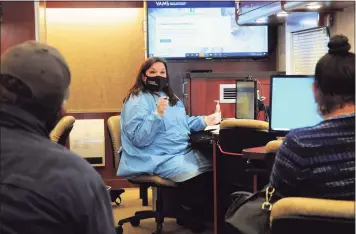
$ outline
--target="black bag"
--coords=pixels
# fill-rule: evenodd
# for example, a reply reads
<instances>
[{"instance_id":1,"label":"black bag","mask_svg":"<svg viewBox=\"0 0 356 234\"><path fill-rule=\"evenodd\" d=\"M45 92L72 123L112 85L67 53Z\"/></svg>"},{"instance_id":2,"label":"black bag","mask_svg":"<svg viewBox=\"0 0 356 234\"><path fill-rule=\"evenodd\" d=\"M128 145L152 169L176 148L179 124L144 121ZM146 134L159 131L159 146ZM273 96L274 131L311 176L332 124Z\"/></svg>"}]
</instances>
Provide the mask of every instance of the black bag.
<instances>
[{"instance_id":1,"label":"black bag","mask_svg":"<svg viewBox=\"0 0 356 234\"><path fill-rule=\"evenodd\" d=\"M265 234L269 232L269 222L270 212L274 203L282 197L275 193L275 189L271 187L267 187L266 189L253 194L248 192L236 192L231 195L233 199L233 203L228 210L225 216L225 221L231 233L242 234Z\"/></svg>"},{"instance_id":2,"label":"black bag","mask_svg":"<svg viewBox=\"0 0 356 234\"><path fill-rule=\"evenodd\" d=\"M213 140L212 133L209 131L201 131L197 132L194 132L190 134L190 139L192 146L192 148L197 149L203 151L208 151L212 152L213 148Z\"/></svg>"}]
</instances>

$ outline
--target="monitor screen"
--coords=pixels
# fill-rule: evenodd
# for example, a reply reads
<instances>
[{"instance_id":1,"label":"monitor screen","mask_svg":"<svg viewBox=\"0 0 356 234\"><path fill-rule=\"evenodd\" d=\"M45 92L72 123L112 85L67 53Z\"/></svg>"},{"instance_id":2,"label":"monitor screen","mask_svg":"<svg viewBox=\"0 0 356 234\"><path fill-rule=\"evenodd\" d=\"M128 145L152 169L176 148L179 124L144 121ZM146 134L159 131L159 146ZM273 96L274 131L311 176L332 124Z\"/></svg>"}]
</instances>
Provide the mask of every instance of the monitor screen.
<instances>
[{"instance_id":1,"label":"monitor screen","mask_svg":"<svg viewBox=\"0 0 356 234\"><path fill-rule=\"evenodd\" d=\"M271 91L270 114L270 130L272 131L287 132L293 129L304 127L313 126L319 123L323 120L319 114L312 90L312 85L314 81L314 76L271 76Z\"/></svg>"},{"instance_id":2,"label":"monitor screen","mask_svg":"<svg viewBox=\"0 0 356 234\"><path fill-rule=\"evenodd\" d=\"M206 1L150 1L147 3L148 27L148 57L160 57L168 59L209 59L228 58L251 57L266 57L268 54L268 26L254 26L250 27L246 26L241 27L236 24L234 11L235 11L234 1L216 1L212 2Z\"/></svg>"},{"instance_id":3,"label":"monitor screen","mask_svg":"<svg viewBox=\"0 0 356 234\"><path fill-rule=\"evenodd\" d=\"M256 85L256 81L252 80L237 80L236 83L236 119L255 119L256 117L256 100L257 96L256 89L257 89Z\"/></svg>"}]
</instances>

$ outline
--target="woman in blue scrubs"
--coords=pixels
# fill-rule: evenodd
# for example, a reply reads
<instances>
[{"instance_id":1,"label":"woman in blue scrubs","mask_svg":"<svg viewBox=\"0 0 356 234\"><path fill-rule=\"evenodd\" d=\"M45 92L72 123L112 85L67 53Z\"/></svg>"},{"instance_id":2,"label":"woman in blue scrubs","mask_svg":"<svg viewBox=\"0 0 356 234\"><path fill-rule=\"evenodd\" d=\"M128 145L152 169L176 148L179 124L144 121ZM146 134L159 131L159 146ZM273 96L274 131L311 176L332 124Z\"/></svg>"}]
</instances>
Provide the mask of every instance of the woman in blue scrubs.
<instances>
[{"instance_id":1,"label":"woman in blue scrubs","mask_svg":"<svg viewBox=\"0 0 356 234\"><path fill-rule=\"evenodd\" d=\"M187 115L183 104L177 97L169 86L169 80L166 61L154 57L146 60L142 65L137 76L136 82L130 90L127 96L124 100L124 105L121 114L121 130L122 152L118 175L128 178L137 176L141 174L157 175L163 178L169 179L181 185L190 184L198 178L205 178L200 180L201 185L207 186L207 183L212 184L211 175L208 180L203 174L212 171L212 163L210 158L196 150L192 149L189 135L194 132L203 130L206 126L215 125L216 121L215 115L192 117ZM192 189L198 182L194 182L194 185L189 186L190 197L194 196ZM209 196L209 194L205 194L201 196ZM195 187L200 187L199 184Z\"/></svg>"}]
</instances>

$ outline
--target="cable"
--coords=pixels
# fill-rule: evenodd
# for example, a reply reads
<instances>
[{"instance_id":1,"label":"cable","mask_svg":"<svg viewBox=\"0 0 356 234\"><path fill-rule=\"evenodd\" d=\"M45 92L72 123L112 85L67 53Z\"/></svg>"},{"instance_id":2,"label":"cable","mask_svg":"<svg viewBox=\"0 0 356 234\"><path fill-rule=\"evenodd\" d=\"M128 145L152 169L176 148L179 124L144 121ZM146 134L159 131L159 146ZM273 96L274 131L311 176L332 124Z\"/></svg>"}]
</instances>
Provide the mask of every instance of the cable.
<instances>
[{"instance_id":1,"label":"cable","mask_svg":"<svg viewBox=\"0 0 356 234\"><path fill-rule=\"evenodd\" d=\"M260 82L258 82L260 81L256 79L257 83L259 87L260 92L260 96L263 97L262 90L262 86Z\"/></svg>"},{"instance_id":2,"label":"cable","mask_svg":"<svg viewBox=\"0 0 356 234\"><path fill-rule=\"evenodd\" d=\"M262 100L258 100L258 104L256 105L258 105L257 110L258 114L257 115L257 120L260 116L260 112L263 111L264 113L264 121L269 122L269 115L268 110L266 106Z\"/></svg>"},{"instance_id":3,"label":"cable","mask_svg":"<svg viewBox=\"0 0 356 234\"><path fill-rule=\"evenodd\" d=\"M267 109L265 105L264 104L265 117L265 121L268 122L269 122L269 114Z\"/></svg>"}]
</instances>

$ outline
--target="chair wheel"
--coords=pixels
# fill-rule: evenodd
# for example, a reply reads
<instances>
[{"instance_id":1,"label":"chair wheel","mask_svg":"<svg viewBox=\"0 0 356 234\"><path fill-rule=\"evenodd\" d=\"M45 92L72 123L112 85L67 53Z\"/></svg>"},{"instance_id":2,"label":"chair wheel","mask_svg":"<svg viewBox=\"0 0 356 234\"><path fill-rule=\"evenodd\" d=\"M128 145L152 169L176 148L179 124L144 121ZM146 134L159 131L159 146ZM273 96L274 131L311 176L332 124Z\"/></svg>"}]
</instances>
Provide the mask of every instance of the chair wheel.
<instances>
[{"instance_id":1,"label":"chair wheel","mask_svg":"<svg viewBox=\"0 0 356 234\"><path fill-rule=\"evenodd\" d=\"M119 196L115 199L114 203L115 201L116 205L120 205L122 201L121 196Z\"/></svg>"},{"instance_id":2,"label":"chair wheel","mask_svg":"<svg viewBox=\"0 0 356 234\"><path fill-rule=\"evenodd\" d=\"M140 224L140 220L137 218L131 218L130 220L130 224L134 227L138 227Z\"/></svg>"},{"instance_id":3,"label":"chair wheel","mask_svg":"<svg viewBox=\"0 0 356 234\"><path fill-rule=\"evenodd\" d=\"M180 226L184 226L185 224L184 220L179 218L176 219L176 224Z\"/></svg>"},{"instance_id":4,"label":"chair wheel","mask_svg":"<svg viewBox=\"0 0 356 234\"><path fill-rule=\"evenodd\" d=\"M162 232L163 224L161 223L157 223L156 231L151 234L161 234Z\"/></svg>"},{"instance_id":5,"label":"chair wheel","mask_svg":"<svg viewBox=\"0 0 356 234\"><path fill-rule=\"evenodd\" d=\"M116 229L116 234L123 234L123 230L122 226L118 226Z\"/></svg>"}]
</instances>

